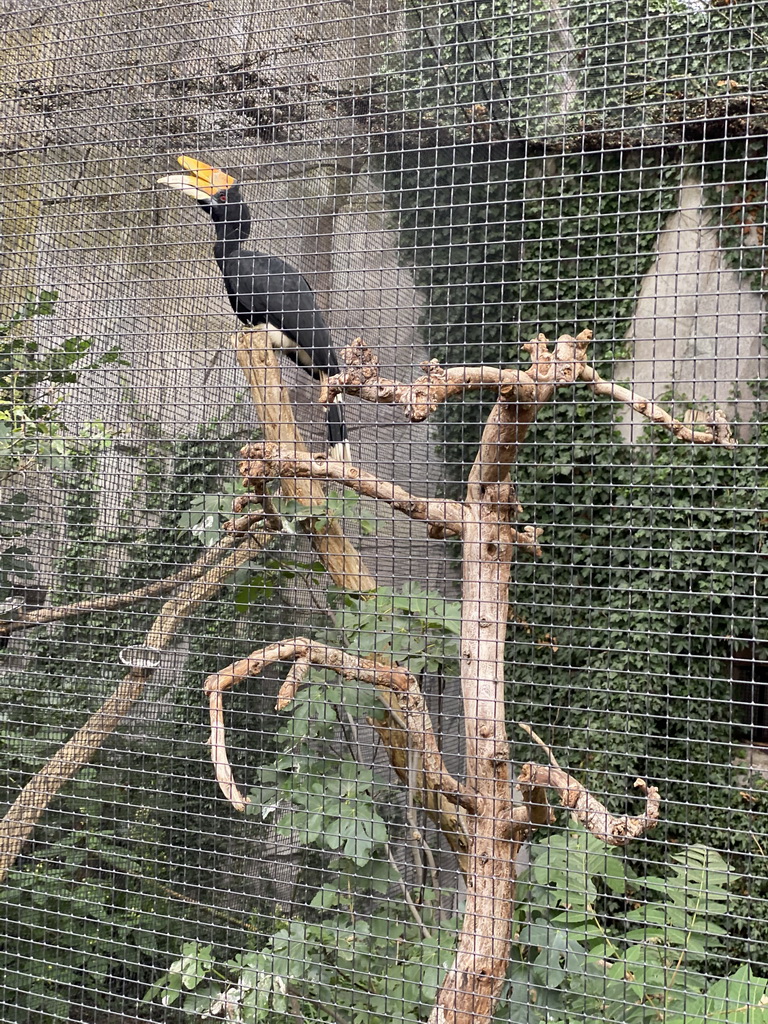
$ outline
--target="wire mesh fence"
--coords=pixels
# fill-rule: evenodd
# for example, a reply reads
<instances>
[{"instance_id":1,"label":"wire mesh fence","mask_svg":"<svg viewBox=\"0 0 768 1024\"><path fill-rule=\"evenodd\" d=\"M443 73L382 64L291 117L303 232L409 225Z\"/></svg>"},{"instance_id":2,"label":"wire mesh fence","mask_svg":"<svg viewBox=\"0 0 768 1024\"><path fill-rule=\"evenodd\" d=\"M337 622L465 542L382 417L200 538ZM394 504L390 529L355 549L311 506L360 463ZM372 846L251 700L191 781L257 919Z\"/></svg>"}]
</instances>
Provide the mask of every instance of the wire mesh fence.
<instances>
[{"instance_id":1,"label":"wire mesh fence","mask_svg":"<svg viewBox=\"0 0 768 1024\"><path fill-rule=\"evenodd\" d=\"M768 208L768 13L757 0L483 0L435 3L332 0L291 4L3 0L0 376L0 634L4 715L0 1020L9 1022L250 1022L328 1024L653 1024L761 1024L768 1019L768 649L766 645L766 215Z\"/></svg>"}]
</instances>

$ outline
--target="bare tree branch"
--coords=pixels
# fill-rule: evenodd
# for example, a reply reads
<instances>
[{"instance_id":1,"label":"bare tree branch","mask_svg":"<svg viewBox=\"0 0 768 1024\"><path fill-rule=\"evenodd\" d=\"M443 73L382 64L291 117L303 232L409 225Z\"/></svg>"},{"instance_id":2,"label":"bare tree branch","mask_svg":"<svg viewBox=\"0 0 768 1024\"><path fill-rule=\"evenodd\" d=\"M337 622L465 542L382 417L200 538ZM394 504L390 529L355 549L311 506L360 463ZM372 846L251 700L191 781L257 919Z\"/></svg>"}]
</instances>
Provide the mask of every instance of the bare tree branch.
<instances>
[{"instance_id":1,"label":"bare tree branch","mask_svg":"<svg viewBox=\"0 0 768 1024\"><path fill-rule=\"evenodd\" d=\"M423 421L443 402L468 390L491 388L502 391L530 388L533 382L524 372L513 369L502 370L488 366L442 368L436 359L421 365L426 374L409 385L381 377L377 358L359 337L341 353L347 364L345 372L328 378L328 400L340 393L354 394L366 401L382 404L398 404L404 407L406 417L413 422ZM529 391L528 400L533 397Z\"/></svg>"},{"instance_id":2,"label":"bare tree branch","mask_svg":"<svg viewBox=\"0 0 768 1024\"><path fill-rule=\"evenodd\" d=\"M321 456L286 457L280 445L252 444L244 447L241 452L244 458L239 467L246 487L267 479L301 477L327 481L332 480L364 496L385 502L412 519L427 522L429 537L462 536L463 503L448 500L416 497L394 483L383 481L373 475L346 463ZM544 530L528 526L521 530L513 530L512 541L515 546L535 556L541 556L541 548L537 542ZM324 513L325 503L309 507L309 514L320 516Z\"/></svg>"},{"instance_id":3,"label":"bare tree branch","mask_svg":"<svg viewBox=\"0 0 768 1024\"><path fill-rule=\"evenodd\" d=\"M349 367L345 371L329 379L328 390L330 398L340 392L355 394L368 402L403 405L405 417L414 422L424 420L443 402L468 390L490 389L509 399L514 393L518 403L527 404L543 401L530 389L550 384L557 386L576 384L580 379L596 393L628 405L651 421L671 431L678 439L698 444L719 445L732 449L736 444L724 415L716 409L710 430L696 431L673 417L657 404L625 387L603 379L592 366L586 363L586 351L593 332L584 329L578 336L562 335L552 347L544 335L540 335L521 347L531 355L532 365L527 371L487 366L463 366L444 368L435 360L421 365L427 373L409 385L380 377L378 360L359 337L343 353Z\"/></svg>"},{"instance_id":4,"label":"bare tree branch","mask_svg":"<svg viewBox=\"0 0 768 1024\"><path fill-rule=\"evenodd\" d=\"M627 405L656 424L665 428L679 440L701 445L719 445L729 449L736 448L737 444L724 414L718 409L714 410L713 421L708 430L694 430L688 425L676 419L656 403L637 394L630 389L611 381L604 380L590 365L584 364L580 372L580 378L596 393Z\"/></svg>"},{"instance_id":5,"label":"bare tree branch","mask_svg":"<svg viewBox=\"0 0 768 1024\"><path fill-rule=\"evenodd\" d=\"M0 822L0 883L4 880L38 821L65 783L90 761L96 752L124 719L129 710L141 696L155 669L131 669L84 725L56 752L25 786ZM146 637L146 646L158 651L167 649L175 638L182 622L196 609L216 595L231 574L254 557L268 538L248 536L223 560L211 567L198 579L188 581L179 594L166 602L155 619Z\"/></svg>"}]
</instances>

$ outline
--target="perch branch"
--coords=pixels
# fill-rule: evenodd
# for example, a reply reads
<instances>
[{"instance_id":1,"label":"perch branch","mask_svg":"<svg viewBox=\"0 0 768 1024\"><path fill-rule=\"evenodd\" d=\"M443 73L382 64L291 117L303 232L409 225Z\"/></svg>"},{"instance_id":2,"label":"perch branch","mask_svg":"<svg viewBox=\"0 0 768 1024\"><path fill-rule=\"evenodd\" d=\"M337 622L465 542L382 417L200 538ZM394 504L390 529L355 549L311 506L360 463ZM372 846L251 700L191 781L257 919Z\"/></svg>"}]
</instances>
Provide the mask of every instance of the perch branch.
<instances>
[{"instance_id":1,"label":"perch branch","mask_svg":"<svg viewBox=\"0 0 768 1024\"><path fill-rule=\"evenodd\" d=\"M710 445L719 445L729 449L734 449L737 445L724 414L718 409L714 410L713 421L708 430L694 430L688 425L676 419L656 403L619 384L604 380L591 365L585 364L581 368L580 377L595 393L626 404L652 422L668 430L679 440L695 444Z\"/></svg>"},{"instance_id":2,"label":"perch branch","mask_svg":"<svg viewBox=\"0 0 768 1024\"><path fill-rule=\"evenodd\" d=\"M427 522L430 537L462 536L463 503L455 501L415 497L398 485L382 480L367 472L343 462L320 456L287 457L279 446L264 444L249 444L241 450L244 460L239 467L245 486L253 486L266 479L296 477L335 481L363 496L383 501L412 519ZM513 544L535 555L541 555L541 550L537 542L543 531L539 528L527 527L522 530L513 530ZM325 504L315 513L322 514Z\"/></svg>"},{"instance_id":3,"label":"perch branch","mask_svg":"<svg viewBox=\"0 0 768 1024\"><path fill-rule=\"evenodd\" d=\"M397 404L404 407L406 417L413 422L424 421L443 402L466 391L491 388L504 393L531 390L533 383L525 372L514 369L501 369L489 366L454 367L445 369L435 359L421 364L426 374L409 384L380 377L377 357L359 337L341 353L348 366L343 373L332 376L328 381L329 400L339 393L354 394L369 402L383 404Z\"/></svg>"},{"instance_id":4,"label":"perch branch","mask_svg":"<svg viewBox=\"0 0 768 1024\"><path fill-rule=\"evenodd\" d=\"M505 667L504 650L509 608L509 586L513 548L511 518L517 504L510 480L510 468L540 406L552 397L555 387L574 378L574 348L540 345L532 351L533 363L521 386L498 389L499 397L488 418L470 475L464 504L461 657L467 783L478 791L480 813L466 816L471 871L463 920L454 961L446 973L429 1024L480 1024L492 1018L508 968L515 886L515 857L521 841L520 828L516 828L505 716ZM471 377L461 368L461 380Z\"/></svg>"},{"instance_id":5,"label":"perch branch","mask_svg":"<svg viewBox=\"0 0 768 1024\"><path fill-rule=\"evenodd\" d=\"M426 419L443 402L468 390L491 389L508 398L515 392L520 403L543 402L540 395L531 396L530 388L575 384L580 380L596 393L626 404L679 439L690 443L735 447L736 443L723 413L716 409L710 430L696 430L674 418L659 405L629 389L602 378L592 366L586 363L586 352L593 333L586 329L575 337L563 334L552 347L544 335L539 335L522 347L531 355L532 365L527 371L486 366L464 366L444 368L435 360L421 364L426 374L408 385L381 377L377 358L360 338L343 352L348 367L345 372L329 378L328 389L330 398L341 392L355 394L369 402L402 405L407 418L415 422Z\"/></svg>"},{"instance_id":6,"label":"perch branch","mask_svg":"<svg viewBox=\"0 0 768 1024\"><path fill-rule=\"evenodd\" d=\"M120 724L142 694L147 683L154 673L155 669L131 669L86 723L59 749L25 786L0 822L0 883L4 880L34 829L37 822L66 782L91 760L95 753ZM209 568L198 578L187 581L180 594L167 601L155 619L146 637L146 646L160 651L168 648L185 618L216 595L229 576L253 557L267 541L268 534L241 539L238 547L220 562Z\"/></svg>"},{"instance_id":7,"label":"perch branch","mask_svg":"<svg viewBox=\"0 0 768 1024\"><path fill-rule=\"evenodd\" d=\"M204 688L209 700L211 727L210 745L215 774L224 795L237 810L244 810L248 802L234 781L227 753L223 714L223 692L247 677L260 674L269 666L281 661L293 662L293 666L278 692L277 709L283 711L294 698L311 665L329 669L347 679L356 679L373 686L384 707L392 712L390 722L373 722L389 752L391 762L402 780L408 784L408 750L418 761L418 792L425 808L453 842L454 848L461 858L465 843L457 811L457 804L473 811L478 807L475 796L453 778L447 770L436 743L432 723L416 678L405 669L370 658L360 658L332 647L303 638L270 645L254 652L248 657L212 674L205 680Z\"/></svg>"},{"instance_id":8,"label":"perch branch","mask_svg":"<svg viewBox=\"0 0 768 1024\"><path fill-rule=\"evenodd\" d=\"M269 442L278 443L297 458L309 454L296 426L291 403L287 391L283 386L277 359L270 339L272 335L281 333L264 326L240 333L234 337L237 359L248 382L251 395L261 421L265 438ZM338 521L327 517L322 524L310 523L308 527L312 545L336 584L352 592L369 592L376 589L376 581L368 572L359 554L344 534ZM322 485L316 481L285 477L281 481L282 494L308 505L325 500Z\"/></svg>"},{"instance_id":9,"label":"perch branch","mask_svg":"<svg viewBox=\"0 0 768 1024\"><path fill-rule=\"evenodd\" d=\"M0 637L14 632L77 617L81 615L102 611L117 610L150 598L167 595L182 585L201 577L208 568L215 565L227 551L240 544L244 535L251 532L255 526L265 521L265 516L261 513L243 516L222 525L228 532L226 536L206 550L197 560L173 575L132 591L119 594L103 596L59 606L41 608L22 613L17 619L0 622ZM275 525L267 520L270 530ZM283 528L278 518L278 530Z\"/></svg>"}]
</instances>

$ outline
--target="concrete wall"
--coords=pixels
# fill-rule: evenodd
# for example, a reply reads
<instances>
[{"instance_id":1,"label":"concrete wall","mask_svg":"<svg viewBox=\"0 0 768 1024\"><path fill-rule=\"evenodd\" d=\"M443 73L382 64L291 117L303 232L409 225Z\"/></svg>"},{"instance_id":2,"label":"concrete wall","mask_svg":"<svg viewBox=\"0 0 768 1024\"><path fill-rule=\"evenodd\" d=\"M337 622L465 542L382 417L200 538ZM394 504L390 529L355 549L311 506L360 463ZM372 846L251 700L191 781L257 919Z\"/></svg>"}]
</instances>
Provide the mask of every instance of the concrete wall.
<instances>
[{"instance_id":1,"label":"concrete wall","mask_svg":"<svg viewBox=\"0 0 768 1024\"><path fill-rule=\"evenodd\" d=\"M751 289L748 281L726 265L717 230L712 226L701 185L691 179L681 188L679 208L669 219L660 234L656 260L642 282L628 339L633 342L633 358L617 367L616 379L630 380L640 393L656 398L673 389L677 397L696 403L696 415L706 419L716 403L733 422L747 424L754 410L754 396L748 383L768 373L768 361L764 344L766 309L761 296ZM636 413L623 418L621 430L627 440L635 440L647 423ZM679 407L676 412L681 418L686 410ZM739 431L745 437L748 432L742 425Z\"/></svg>"},{"instance_id":2,"label":"concrete wall","mask_svg":"<svg viewBox=\"0 0 768 1024\"><path fill-rule=\"evenodd\" d=\"M100 349L119 344L131 368L86 379L67 407L73 423L102 419L121 435L133 458L141 452L145 429L168 439L191 432L200 422L226 414L245 427L254 422L228 342L235 323L211 254L212 231L206 217L191 201L155 184L157 176L177 168L174 155L187 152L226 167L241 180L253 213L255 245L291 259L306 273L328 312L338 347L361 333L389 367L407 379L425 355L417 337L418 303L410 275L398 266L396 238L387 228L379 188L367 172L367 144L335 98L354 89L364 91L385 47L395 45L403 31L401 15L382 0L354 6L341 1L299 5L270 0L257 6L242 0L210 5L164 0L148 8L140 0L51 4L2 0L5 65L0 77L5 113L0 119L5 208L3 246L7 255L0 299L9 309L26 287L54 287L61 293L55 316L36 325L41 334L59 338L78 334L96 337ZM349 403L354 457L386 476L428 491L439 471L431 457L427 426L409 427L392 410ZM422 529L394 522L387 508L378 507L382 527L365 554L383 583L408 574L431 576ZM324 413L307 378L288 365L285 376L294 388L300 422L310 440L324 442ZM104 473L105 528L123 505L132 458Z\"/></svg>"}]
</instances>

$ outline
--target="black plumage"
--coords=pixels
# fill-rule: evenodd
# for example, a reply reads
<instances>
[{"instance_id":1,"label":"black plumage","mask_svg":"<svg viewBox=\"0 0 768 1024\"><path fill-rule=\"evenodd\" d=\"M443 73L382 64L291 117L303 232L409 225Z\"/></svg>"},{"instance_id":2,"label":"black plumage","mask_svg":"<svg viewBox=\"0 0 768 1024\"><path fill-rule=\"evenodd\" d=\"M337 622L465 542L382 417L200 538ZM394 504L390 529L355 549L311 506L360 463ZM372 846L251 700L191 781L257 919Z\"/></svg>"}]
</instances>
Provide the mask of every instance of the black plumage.
<instances>
[{"instance_id":1,"label":"black plumage","mask_svg":"<svg viewBox=\"0 0 768 1024\"><path fill-rule=\"evenodd\" d=\"M339 365L329 329L308 283L299 271L283 259L244 247L251 233L251 216L237 183L222 171L188 157L179 157L180 164L194 173L183 175L173 175L160 180L193 196L212 219L216 234L214 252L232 308L242 323L248 326L270 324L281 332L281 350L322 384L328 376L339 373ZM338 400L327 406L327 427L333 456L344 458L347 453L347 438L342 402Z\"/></svg>"}]
</instances>

